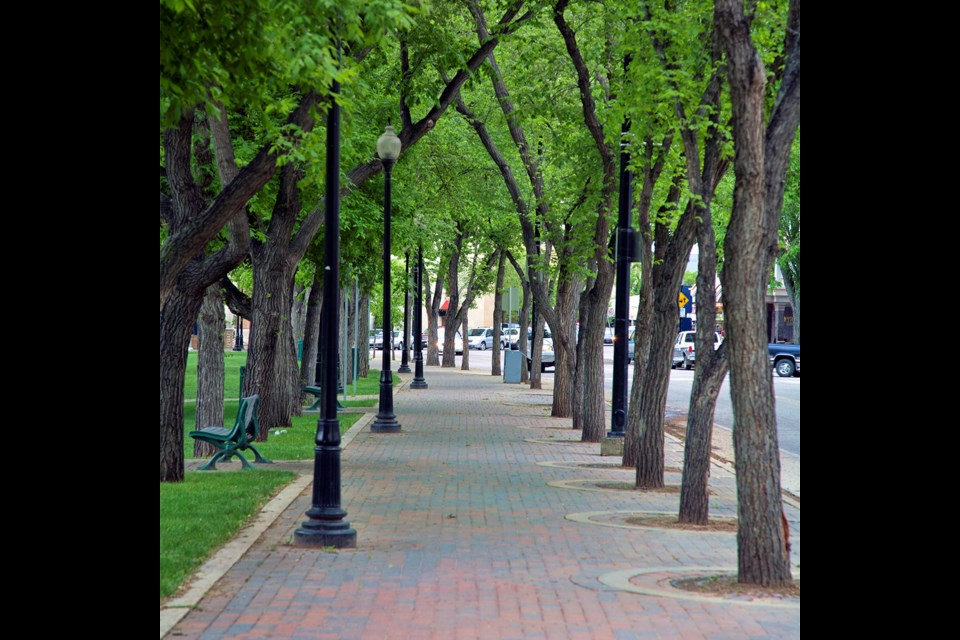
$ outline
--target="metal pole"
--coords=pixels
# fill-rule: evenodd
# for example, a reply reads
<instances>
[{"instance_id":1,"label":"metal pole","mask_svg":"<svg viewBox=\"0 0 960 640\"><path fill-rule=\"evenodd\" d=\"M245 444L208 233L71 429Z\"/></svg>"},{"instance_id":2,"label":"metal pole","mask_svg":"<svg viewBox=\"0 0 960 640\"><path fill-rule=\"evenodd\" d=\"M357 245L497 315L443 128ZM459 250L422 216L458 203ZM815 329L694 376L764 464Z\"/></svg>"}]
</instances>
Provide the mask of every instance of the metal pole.
<instances>
[{"instance_id":1,"label":"metal pole","mask_svg":"<svg viewBox=\"0 0 960 640\"><path fill-rule=\"evenodd\" d=\"M349 353L348 348L349 309L350 291L349 287L344 287L345 294L344 307L343 330L343 352L340 354L343 360L343 365L341 368L341 389L345 401L347 398L347 389L346 391L348 367L346 361ZM349 279L349 269L348 271L348 281Z\"/></svg>"},{"instance_id":2,"label":"metal pole","mask_svg":"<svg viewBox=\"0 0 960 640\"><path fill-rule=\"evenodd\" d=\"M411 372L408 362L408 355L410 347L408 343L409 335L409 321L408 317L409 297L409 251L405 251L405 269L404 292L404 310L402 340L402 351L401 364L398 369L398 373L407 373Z\"/></svg>"},{"instance_id":3,"label":"metal pole","mask_svg":"<svg viewBox=\"0 0 960 640\"><path fill-rule=\"evenodd\" d=\"M345 519L347 512L341 507L340 434L337 412L336 384L337 370L338 289L340 255L339 234L340 114L338 100L332 99L328 110L327 133L325 197L324 282L323 312L325 320L321 336L320 350L323 354L323 366L322 393L325 399L318 423L315 441L312 495L312 506L305 512L308 518L294 534L295 546L319 548L331 546L338 548L356 548L357 534ZM339 94L339 82L333 81L331 89L332 94Z\"/></svg>"},{"instance_id":4,"label":"metal pole","mask_svg":"<svg viewBox=\"0 0 960 640\"><path fill-rule=\"evenodd\" d=\"M353 366L353 393L357 396L357 385L359 360L357 343L358 337L359 292L358 287L358 278L354 275L354 304L355 308L354 319L354 339L352 352Z\"/></svg>"},{"instance_id":5,"label":"metal pole","mask_svg":"<svg viewBox=\"0 0 960 640\"><path fill-rule=\"evenodd\" d=\"M630 158L626 145L626 136L631 128L629 119L623 123L621 142L619 188L619 214L617 234L615 318L612 412L612 425L608 437L624 437L627 412L627 361L629 318L629 276L632 248L632 232L630 216L632 197L632 174L628 167ZM626 68L628 59L623 62Z\"/></svg>"},{"instance_id":6,"label":"metal pole","mask_svg":"<svg viewBox=\"0 0 960 640\"><path fill-rule=\"evenodd\" d=\"M384 270L383 291L383 334L384 338L382 367L380 381L379 409L377 417L371 426L371 433L395 433L402 429L394 413L394 407L390 358L392 350L391 289L391 271L390 267L391 241L391 197L393 160L381 159L383 165L385 177L383 263ZM386 339L391 341L391 350L386 349Z\"/></svg>"},{"instance_id":7,"label":"metal pole","mask_svg":"<svg viewBox=\"0 0 960 640\"><path fill-rule=\"evenodd\" d=\"M414 378L410 385L410 389L427 389L428 385L425 380L423 374L422 333L422 274L423 270L422 249L418 246L417 259L414 269L415 290L414 301L414 342L415 346L414 359Z\"/></svg>"}]
</instances>

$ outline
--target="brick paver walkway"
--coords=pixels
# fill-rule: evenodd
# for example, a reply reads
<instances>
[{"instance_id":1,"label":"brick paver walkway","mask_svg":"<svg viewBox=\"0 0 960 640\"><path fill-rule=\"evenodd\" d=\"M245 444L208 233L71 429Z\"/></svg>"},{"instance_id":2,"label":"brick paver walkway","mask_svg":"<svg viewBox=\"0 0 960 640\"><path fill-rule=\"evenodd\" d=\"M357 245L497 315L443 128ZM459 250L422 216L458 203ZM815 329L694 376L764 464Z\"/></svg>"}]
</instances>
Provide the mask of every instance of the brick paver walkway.
<instances>
[{"instance_id":1,"label":"brick paver walkway","mask_svg":"<svg viewBox=\"0 0 960 640\"><path fill-rule=\"evenodd\" d=\"M565 519L568 514L589 512L650 511L676 512L679 494L626 491L586 491L548 485L553 481L632 482L632 472L616 468L567 468L536 463L614 462L598 455L600 445L553 441L576 438L568 420L549 418L549 394L501 384L500 379L429 367L427 391L404 389L396 395L396 413L404 431L395 435L360 433L343 452L343 504L358 535L358 549L332 553L294 548L289 543L309 504L309 488L168 636L180 638L316 638L487 639L779 638L800 636L800 607L770 607L639 594L604 584L597 578L615 571L660 568L657 574L632 579L671 591L667 580L692 567L736 567L736 535L604 526ZM736 515L734 481L730 474L714 466L711 515ZM788 507L795 564L799 565L799 509ZM679 468L683 462L679 445L667 440L667 467ZM668 484L679 484L680 473L668 472ZM615 513L595 520L617 521Z\"/></svg>"}]
</instances>

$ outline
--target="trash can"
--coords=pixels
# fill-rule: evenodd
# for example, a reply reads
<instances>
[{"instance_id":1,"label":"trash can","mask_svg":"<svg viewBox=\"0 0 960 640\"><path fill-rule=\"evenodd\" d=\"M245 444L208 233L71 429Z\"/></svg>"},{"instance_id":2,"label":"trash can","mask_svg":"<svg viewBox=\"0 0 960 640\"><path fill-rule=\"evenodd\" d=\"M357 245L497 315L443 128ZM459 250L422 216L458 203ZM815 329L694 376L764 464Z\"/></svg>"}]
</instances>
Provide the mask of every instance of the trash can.
<instances>
[{"instance_id":1,"label":"trash can","mask_svg":"<svg viewBox=\"0 0 960 640\"><path fill-rule=\"evenodd\" d=\"M524 357L521 351L509 350L504 352L504 365L503 372L504 383L520 383Z\"/></svg>"}]
</instances>

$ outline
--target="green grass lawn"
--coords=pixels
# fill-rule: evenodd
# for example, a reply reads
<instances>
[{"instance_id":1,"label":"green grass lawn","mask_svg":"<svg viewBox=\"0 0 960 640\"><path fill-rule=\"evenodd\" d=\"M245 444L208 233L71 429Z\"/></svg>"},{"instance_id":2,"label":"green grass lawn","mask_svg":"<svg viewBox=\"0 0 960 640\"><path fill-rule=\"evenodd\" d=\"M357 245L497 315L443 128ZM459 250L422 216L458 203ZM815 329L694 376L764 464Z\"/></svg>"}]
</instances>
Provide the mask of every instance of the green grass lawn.
<instances>
[{"instance_id":1,"label":"green grass lawn","mask_svg":"<svg viewBox=\"0 0 960 640\"><path fill-rule=\"evenodd\" d=\"M188 473L183 483L160 483L160 596L162 600L177 590L184 579L203 563L211 553L232 538L247 519L256 512L283 486L290 482L296 475L291 472L270 470L247 473L233 472L211 473L196 472Z\"/></svg>"},{"instance_id":2,"label":"green grass lawn","mask_svg":"<svg viewBox=\"0 0 960 640\"><path fill-rule=\"evenodd\" d=\"M255 443L256 448L267 458L273 460L298 460L313 459L318 413L313 413L302 416L293 416L292 426L271 430L266 442ZM185 421L185 435L184 448L185 458L193 458L194 442L187 434L194 429L196 404L189 403L184 405ZM345 433L363 414L356 413L350 414L338 414L341 434ZM225 404L225 422L232 427L236 418L239 402L227 400ZM243 454L249 461L253 460L253 453L248 451Z\"/></svg>"},{"instance_id":3,"label":"green grass lawn","mask_svg":"<svg viewBox=\"0 0 960 640\"><path fill-rule=\"evenodd\" d=\"M225 355L225 398L238 398L240 391L240 367L246 364L247 352L236 352L226 351ZM348 397L352 395L374 395L379 394L379 383L380 369L370 369L368 377L357 379L357 390L354 394L353 381L348 381L346 389ZM197 353L189 351L184 389L185 393L184 397L188 400L195 400L196 396L197 376ZM400 377L394 370L393 377L395 386L400 382ZM397 362L393 368L400 367ZM351 405L355 406L367 406L365 405ZM382 361L377 360L378 365Z\"/></svg>"}]
</instances>

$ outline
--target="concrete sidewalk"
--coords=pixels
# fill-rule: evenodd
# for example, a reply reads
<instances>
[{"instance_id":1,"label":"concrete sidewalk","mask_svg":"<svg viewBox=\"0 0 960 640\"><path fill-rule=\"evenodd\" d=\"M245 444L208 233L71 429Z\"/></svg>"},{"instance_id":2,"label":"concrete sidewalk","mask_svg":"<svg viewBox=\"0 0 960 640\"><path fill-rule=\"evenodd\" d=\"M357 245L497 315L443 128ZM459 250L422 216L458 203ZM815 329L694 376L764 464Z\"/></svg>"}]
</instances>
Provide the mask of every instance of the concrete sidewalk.
<instances>
[{"instance_id":1,"label":"concrete sidewalk","mask_svg":"<svg viewBox=\"0 0 960 640\"><path fill-rule=\"evenodd\" d=\"M289 544L309 505L309 486L278 516L242 557L167 636L181 638L402 638L406 640L425 638L610 638L792 638L800 636L799 599L722 599L672 588L670 580L736 567L736 536L732 533L705 533L635 526L623 521L628 516L677 511L679 493L630 491L634 474L599 456L599 444L580 444L569 420L549 418L550 394L502 383L499 378L431 367L426 370L427 390L402 389L395 400L401 434L371 434L368 427L358 430L342 455L343 505L358 536L358 549L332 553L294 548ZM734 477L716 465L711 478L711 516L736 516ZM667 484L679 485L683 451L674 440L667 438ZM795 567L800 563L800 508L787 504Z\"/></svg>"}]
</instances>

